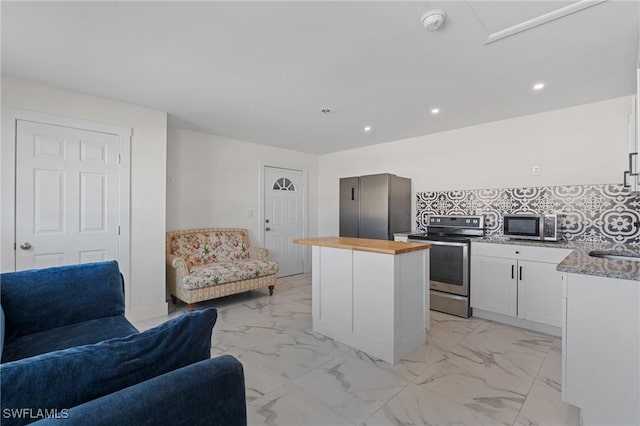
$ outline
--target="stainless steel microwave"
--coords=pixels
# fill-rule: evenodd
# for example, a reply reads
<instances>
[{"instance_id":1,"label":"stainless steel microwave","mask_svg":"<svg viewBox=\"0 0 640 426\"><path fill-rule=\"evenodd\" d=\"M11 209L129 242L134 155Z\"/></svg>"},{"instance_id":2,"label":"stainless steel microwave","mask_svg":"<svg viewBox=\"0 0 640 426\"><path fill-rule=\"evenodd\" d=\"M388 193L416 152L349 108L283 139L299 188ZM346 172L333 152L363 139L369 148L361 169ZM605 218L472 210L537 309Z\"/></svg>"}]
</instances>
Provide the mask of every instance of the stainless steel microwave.
<instances>
[{"instance_id":1,"label":"stainless steel microwave","mask_svg":"<svg viewBox=\"0 0 640 426\"><path fill-rule=\"evenodd\" d=\"M542 240L549 241L558 241L558 219L557 215L537 215L515 214L513 215L507 215L503 216L503 232L504 236L514 239Z\"/></svg>"}]
</instances>

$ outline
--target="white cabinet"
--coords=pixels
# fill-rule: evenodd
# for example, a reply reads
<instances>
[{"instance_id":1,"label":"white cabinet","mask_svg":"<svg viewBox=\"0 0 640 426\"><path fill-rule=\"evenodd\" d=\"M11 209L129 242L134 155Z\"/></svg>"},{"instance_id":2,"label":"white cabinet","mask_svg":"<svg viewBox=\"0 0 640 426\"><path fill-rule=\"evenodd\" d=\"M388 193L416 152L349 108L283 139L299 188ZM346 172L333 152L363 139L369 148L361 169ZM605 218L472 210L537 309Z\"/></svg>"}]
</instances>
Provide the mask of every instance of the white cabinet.
<instances>
[{"instance_id":1,"label":"white cabinet","mask_svg":"<svg viewBox=\"0 0 640 426\"><path fill-rule=\"evenodd\" d=\"M355 249L313 245L312 254L313 263L312 274L312 321L313 331L332 338L391 364L395 363L425 344L429 320L428 313L430 300L427 293L429 278L429 249L392 254L363 251Z\"/></svg>"},{"instance_id":2,"label":"white cabinet","mask_svg":"<svg viewBox=\"0 0 640 426\"><path fill-rule=\"evenodd\" d=\"M635 281L575 274L569 273L567 277L564 301L565 305L562 357L563 400L582 409L582 425L640 425L640 282Z\"/></svg>"},{"instance_id":3,"label":"white cabinet","mask_svg":"<svg viewBox=\"0 0 640 426\"><path fill-rule=\"evenodd\" d=\"M505 315L513 316L517 316L517 284L512 273L515 267L514 260L507 258L503 258L471 255L471 306L475 309L480 309Z\"/></svg>"},{"instance_id":4,"label":"white cabinet","mask_svg":"<svg viewBox=\"0 0 640 426\"><path fill-rule=\"evenodd\" d=\"M558 327L562 326L562 295L563 273L556 271L557 263L547 263L518 260L518 302L517 317L524 319Z\"/></svg>"},{"instance_id":5,"label":"white cabinet","mask_svg":"<svg viewBox=\"0 0 640 426\"><path fill-rule=\"evenodd\" d=\"M472 242L471 252L471 305L477 317L489 313L501 315L505 318L488 317L498 321L510 317L526 321L512 324L527 327L529 321L555 327L562 326L562 296L563 274L555 270L557 265L571 250L554 248Z\"/></svg>"}]
</instances>

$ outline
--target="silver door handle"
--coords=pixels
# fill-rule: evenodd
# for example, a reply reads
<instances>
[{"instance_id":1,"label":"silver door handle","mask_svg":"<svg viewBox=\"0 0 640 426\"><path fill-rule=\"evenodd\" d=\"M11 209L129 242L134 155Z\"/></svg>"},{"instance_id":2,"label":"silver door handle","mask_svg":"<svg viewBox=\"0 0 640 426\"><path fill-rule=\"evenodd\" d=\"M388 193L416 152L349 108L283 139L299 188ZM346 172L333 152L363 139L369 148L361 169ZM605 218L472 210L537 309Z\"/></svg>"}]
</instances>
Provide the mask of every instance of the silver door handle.
<instances>
[{"instance_id":1,"label":"silver door handle","mask_svg":"<svg viewBox=\"0 0 640 426\"><path fill-rule=\"evenodd\" d=\"M272 229L270 227L266 227L265 230L265 231L269 231Z\"/></svg>"},{"instance_id":2,"label":"silver door handle","mask_svg":"<svg viewBox=\"0 0 640 426\"><path fill-rule=\"evenodd\" d=\"M637 152L632 152L634 153L629 153L629 172L630 176L636 176L640 175L640 170L636 170L635 174L634 171L634 167L633 158L634 156L638 156L639 153Z\"/></svg>"},{"instance_id":3,"label":"silver door handle","mask_svg":"<svg viewBox=\"0 0 640 426\"><path fill-rule=\"evenodd\" d=\"M24 250L28 250L32 248L32 246L30 242L26 242L22 244L21 243L20 248Z\"/></svg>"}]
</instances>

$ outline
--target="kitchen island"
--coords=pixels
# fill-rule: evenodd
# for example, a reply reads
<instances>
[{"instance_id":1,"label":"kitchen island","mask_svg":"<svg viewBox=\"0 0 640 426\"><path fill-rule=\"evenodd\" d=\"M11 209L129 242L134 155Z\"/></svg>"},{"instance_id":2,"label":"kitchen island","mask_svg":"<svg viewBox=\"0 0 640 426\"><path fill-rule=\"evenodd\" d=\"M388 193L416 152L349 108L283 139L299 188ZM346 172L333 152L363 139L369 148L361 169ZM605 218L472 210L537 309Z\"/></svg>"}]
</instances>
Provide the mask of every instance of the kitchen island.
<instances>
[{"instance_id":1,"label":"kitchen island","mask_svg":"<svg viewBox=\"0 0 640 426\"><path fill-rule=\"evenodd\" d=\"M342 237L323 237L308 239L296 239L294 243L312 245L312 306L313 330L392 364L407 356L425 343L427 330L429 326L429 244Z\"/></svg>"}]
</instances>

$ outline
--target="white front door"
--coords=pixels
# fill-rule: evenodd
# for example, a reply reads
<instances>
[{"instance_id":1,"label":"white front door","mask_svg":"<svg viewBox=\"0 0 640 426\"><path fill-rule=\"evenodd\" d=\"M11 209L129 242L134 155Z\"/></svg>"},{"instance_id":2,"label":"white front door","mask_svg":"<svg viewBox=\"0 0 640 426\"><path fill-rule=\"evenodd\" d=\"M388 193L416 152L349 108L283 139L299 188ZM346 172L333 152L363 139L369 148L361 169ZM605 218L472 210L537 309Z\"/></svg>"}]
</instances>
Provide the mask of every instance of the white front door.
<instances>
[{"instance_id":1,"label":"white front door","mask_svg":"<svg viewBox=\"0 0 640 426\"><path fill-rule=\"evenodd\" d=\"M16 270L98 261L118 258L119 218L119 135L110 134L17 119L16 128Z\"/></svg>"},{"instance_id":2,"label":"white front door","mask_svg":"<svg viewBox=\"0 0 640 426\"><path fill-rule=\"evenodd\" d=\"M264 174L264 222L264 236L265 246L269 251L269 260L279 263L279 276L285 276L303 273L303 247L298 244L293 244L293 240L297 238L303 238L303 171L272 167L264 167Z\"/></svg>"}]
</instances>

